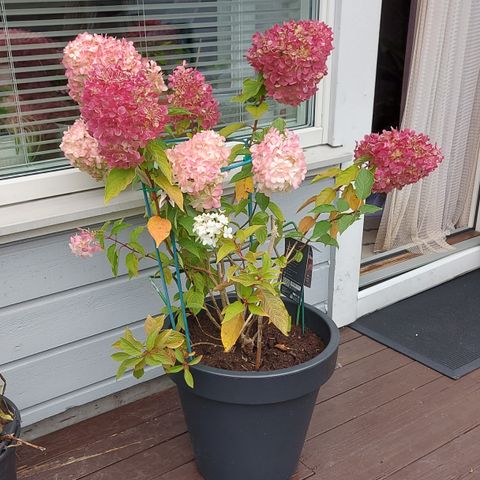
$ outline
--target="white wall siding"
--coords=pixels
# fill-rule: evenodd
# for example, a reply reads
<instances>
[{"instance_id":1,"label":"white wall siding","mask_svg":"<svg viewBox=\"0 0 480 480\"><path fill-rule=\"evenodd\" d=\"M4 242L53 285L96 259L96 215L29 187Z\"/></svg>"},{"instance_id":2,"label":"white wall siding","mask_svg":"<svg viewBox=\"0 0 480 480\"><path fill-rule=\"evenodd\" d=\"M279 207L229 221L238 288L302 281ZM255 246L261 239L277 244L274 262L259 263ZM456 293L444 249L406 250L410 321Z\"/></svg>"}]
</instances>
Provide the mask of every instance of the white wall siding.
<instances>
[{"instance_id":1,"label":"white wall siding","mask_svg":"<svg viewBox=\"0 0 480 480\"><path fill-rule=\"evenodd\" d=\"M21 409L24 425L28 425L68 409L105 396L134 385L139 382L129 375L117 382L114 377L117 365L110 359L111 345L128 326L140 334L143 320L148 313L158 313L162 303L149 284L148 277L154 270L152 263L145 262L138 278L129 281L124 268L120 268L120 276L112 279L110 267L102 254L89 259L82 259L71 256L67 243L72 232L69 231L0 246L0 369L6 376L8 383L8 394ZM315 305L323 304L327 300L330 249L314 250L314 271L312 288L306 290L306 301ZM281 205L289 219L299 219L296 209L301 202L323 187L318 185L306 186L292 194L274 199ZM143 380L148 380L163 374L162 369L149 369ZM133 223L142 223L142 218L133 218Z\"/></svg>"}]
</instances>

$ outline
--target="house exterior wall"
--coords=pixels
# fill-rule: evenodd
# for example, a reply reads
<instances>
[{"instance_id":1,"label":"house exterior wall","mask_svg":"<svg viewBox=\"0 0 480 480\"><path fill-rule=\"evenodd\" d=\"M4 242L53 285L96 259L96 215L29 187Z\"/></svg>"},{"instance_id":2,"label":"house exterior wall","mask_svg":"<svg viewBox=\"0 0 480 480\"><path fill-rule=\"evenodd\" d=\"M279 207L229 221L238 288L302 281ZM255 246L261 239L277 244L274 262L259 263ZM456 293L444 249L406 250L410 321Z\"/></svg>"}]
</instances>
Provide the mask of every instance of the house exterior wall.
<instances>
[{"instance_id":1,"label":"house exterior wall","mask_svg":"<svg viewBox=\"0 0 480 480\"><path fill-rule=\"evenodd\" d=\"M0 294L0 369L8 381L8 394L21 409L24 426L28 425L73 407L108 395L138 383L131 375L115 381L116 364L110 359L111 345L127 326L140 335L145 315L159 311L162 303L149 284L148 277L155 269L152 264L145 264L137 278L130 280L122 268L117 278L112 278L109 264L102 254L89 259L74 258L67 245L72 230L12 243L0 247L0 269L2 280ZM322 248L314 251L314 271L312 288L306 290L306 301L311 304L321 306L327 301L330 249ZM288 219L299 219L296 209L302 202L325 186L321 183L303 187L296 192L273 199L281 205ZM151 379L163 374L162 369L149 369L142 381ZM130 223L142 223L142 217L129 218ZM144 237L143 241L148 246L151 239Z\"/></svg>"}]
</instances>

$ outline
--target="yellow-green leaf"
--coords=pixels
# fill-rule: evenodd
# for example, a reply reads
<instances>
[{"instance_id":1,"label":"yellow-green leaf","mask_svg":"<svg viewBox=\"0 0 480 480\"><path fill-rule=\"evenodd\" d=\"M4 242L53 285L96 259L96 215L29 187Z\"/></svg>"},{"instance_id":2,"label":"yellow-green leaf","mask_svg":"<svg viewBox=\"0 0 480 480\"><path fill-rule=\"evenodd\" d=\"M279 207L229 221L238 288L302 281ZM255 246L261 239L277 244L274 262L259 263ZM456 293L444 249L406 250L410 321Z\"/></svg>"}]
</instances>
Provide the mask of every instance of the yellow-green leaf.
<instances>
[{"instance_id":1,"label":"yellow-green leaf","mask_svg":"<svg viewBox=\"0 0 480 480\"><path fill-rule=\"evenodd\" d=\"M338 167L331 167L325 170L324 170L314 177L311 183L315 183L321 180L334 177L339 174L339 172L342 170Z\"/></svg>"},{"instance_id":2,"label":"yellow-green leaf","mask_svg":"<svg viewBox=\"0 0 480 480\"><path fill-rule=\"evenodd\" d=\"M228 255L233 252L236 251L237 247L234 241L230 239L226 239L222 245L219 248L217 252L217 263L219 262Z\"/></svg>"},{"instance_id":3,"label":"yellow-green leaf","mask_svg":"<svg viewBox=\"0 0 480 480\"><path fill-rule=\"evenodd\" d=\"M285 335L288 335L291 328L291 318L283 302L279 296L277 296L266 290L260 289L258 293L261 300L261 306L268 316L270 321Z\"/></svg>"},{"instance_id":4,"label":"yellow-green leaf","mask_svg":"<svg viewBox=\"0 0 480 480\"><path fill-rule=\"evenodd\" d=\"M169 236L171 229L171 224L169 220L165 218L158 216L153 216L148 220L147 227L150 234L155 241L157 247Z\"/></svg>"},{"instance_id":5,"label":"yellow-green leaf","mask_svg":"<svg viewBox=\"0 0 480 480\"><path fill-rule=\"evenodd\" d=\"M245 127L247 125L243 122L236 122L238 123L233 123L226 126L221 129L218 133L222 136L226 138L234 133L239 130Z\"/></svg>"},{"instance_id":6,"label":"yellow-green leaf","mask_svg":"<svg viewBox=\"0 0 480 480\"><path fill-rule=\"evenodd\" d=\"M245 305L239 300L237 300L226 306L222 311L223 317L222 323L230 321L231 319L240 314L244 315L243 314L245 310Z\"/></svg>"},{"instance_id":7,"label":"yellow-green leaf","mask_svg":"<svg viewBox=\"0 0 480 480\"><path fill-rule=\"evenodd\" d=\"M134 168L127 169L115 168L109 171L106 181L105 188L105 203L108 204L111 199L115 197L128 187L132 182L135 177L136 173Z\"/></svg>"},{"instance_id":8,"label":"yellow-green leaf","mask_svg":"<svg viewBox=\"0 0 480 480\"><path fill-rule=\"evenodd\" d=\"M336 177L335 182L335 186L338 187L349 184L355 180L359 172L359 169L357 165L351 165L351 166L345 169L346 170L341 170Z\"/></svg>"},{"instance_id":9,"label":"yellow-green leaf","mask_svg":"<svg viewBox=\"0 0 480 480\"><path fill-rule=\"evenodd\" d=\"M154 177L154 182L161 188L162 188L172 201L184 212L184 207L183 194L178 186L172 185L164 175L159 175Z\"/></svg>"},{"instance_id":10,"label":"yellow-green leaf","mask_svg":"<svg viewBox=\"0 0 480 480\"><path fill-rule=\"evenodd\" d=\"M262 118L268 110L268 105L265 101L258 106L250 105L246 106L246 110L250 113L255 120L258 120Z\"/></svg>"},{"instance_id":11,"label":"yellow-green leaf","mask_svg":"<svg viewBox=\"0 0 480 480\"><path fill-rule=\"evenodd\" d=\"M317 207L318 206L322 204L328 204L332 202L336 197L336 190L330 187L328 187L324 189L317 195L316 203L315 201Z\"/></svg>"},{"instance_id":12,"label":"yellow-green leaf","mask_svg":"<svg viewBox=\"0 0 480 480\"><path fill-rule=\"evenodd\" d=\"M157 329L162 329L164 324L165 317L164 315L160 315L156 317L154 317L150 315L148 315L145 321L144 326L144 330L146 334L147 335L148 335L153 331Z\"/></svg>"},{"instance_id":13,"label":"yellow-green leaf","mask_svg":"<svg viewBox=\"0 0 480 480\"><path fill-rule=\"evenodd\" d=\"M239 337L244 324L243 312L235 316L226 322L224 321L221 326L221 337L222 343L226 352L230 351L237 341Z\"/></svg>"}]
</instances>

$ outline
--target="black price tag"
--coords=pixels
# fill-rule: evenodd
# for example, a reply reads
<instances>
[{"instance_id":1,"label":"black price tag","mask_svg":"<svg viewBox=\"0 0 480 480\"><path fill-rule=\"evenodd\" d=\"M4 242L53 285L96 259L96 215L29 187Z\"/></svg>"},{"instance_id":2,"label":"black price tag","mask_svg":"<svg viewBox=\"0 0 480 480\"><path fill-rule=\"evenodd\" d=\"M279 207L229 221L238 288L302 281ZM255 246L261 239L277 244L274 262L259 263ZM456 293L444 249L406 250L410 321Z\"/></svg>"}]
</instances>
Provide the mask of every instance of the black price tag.
<instances>
[{"instance_id":1,"label":"black price tag","mask_svg":"<svg viewBox=\"0 0 480 480\"><path fill-rule=\"evenodd\" d=\"M283 271L282 278L281 293L288 298L297 303L301 302L303 290L304 286L311 287L313 267L313 251L311 246L294 239L288 238L285 241L285 255L293 249L293 251L289 258L293 259L298 251L303 255L300 261L292 260Z\"/></svg>"}]
</instances>

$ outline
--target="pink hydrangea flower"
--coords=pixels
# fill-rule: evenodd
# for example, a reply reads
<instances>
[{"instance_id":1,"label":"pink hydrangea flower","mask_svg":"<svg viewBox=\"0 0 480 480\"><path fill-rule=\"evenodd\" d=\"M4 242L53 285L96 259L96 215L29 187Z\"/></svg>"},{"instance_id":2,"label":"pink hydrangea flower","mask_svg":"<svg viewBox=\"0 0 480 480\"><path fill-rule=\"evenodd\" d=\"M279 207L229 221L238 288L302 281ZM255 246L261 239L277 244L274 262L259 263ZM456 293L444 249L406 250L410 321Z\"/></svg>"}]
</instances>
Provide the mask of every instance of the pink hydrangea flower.
<instances>
[{"instance_id":1,"label":"pink hydrangea flower","mask_svg":"<svg viewBox=\"0 0 480 480\"><path fill-rule=\"evenodd\" d=\"M92 75L102 76L102 70L114 68L119 74L129 73L135 76L142 70L146 71L147 76L156 87L157 94L166 90L160 67L152 60L143 59L134 46L132 42L123 38L119 40L114 37L85 33L79 35L72 41L68 43L64 50L63 63L66 69L66 75L68 79L69 94L76 102L81 103L85 80Z\"/></svg>"},{"instance_id":2,"label":"pink hydrangea flower","mask_svg":"<svg viewBox=\"0 0 480 480\"><path fill-rule=\"evenodd\" d=\"M225 138L213 131L207 130L195 134L190 140L177 144L173 149L167 150L167 156L171 163L174 176L182 192L190 194L194 199L194 207L198 209L220 208L220 199L223 191L222 182L224 178L221 168L227 165L230 150L225 144Z\"/></svg>"},{"instance_id":3,"label":"pink hydrangea flower","mask_svg":"<svg viewBox=\"0 0 480 480\"><path fill-rule=\"evenodd\" d=\"M444 158L440 148L435 144L433 145L427 135L408 129L400 130L392 129L389 131L385 130L380 134L373 133L365 136L363 140L357 143L355 151L355 158L369 157L370 165L375 166L375 182L373 186L373 192L388 192L394 189L401 189L406 185L415 183L428 175L437 168Z\"/></svg>"},{"instance_id":4,"label":"pink hydrangea flower","mask_svg":"<svg viewBox=\"0 0 480 480\"><path fill-rule=\"evenodd\" d=\"M284 192L298 188L304 179L307 171L307 167L304 153L301 147L298 135L292 131L286 130L284 134L280 133L277 129L271 128L259 144L255 144L251 147L252 159L252 169L254 176L254 181L258 190L266 194L270 194L274 192Z\"/></svg>"},{"instance_id":5,"label":"pink hydrangea flower","mask_svg":"<svg viewBox=\"0 0 480 480\"><path fill-rule=\"evenodd\" d=\"M108 166L100 154L98 143L88 132L85 123L82 118L78 118L75 122L64 134L60 147L73 167L76 167L87 173L95 179L100 180L104 178L108 170Z\"/></svg>"},{"instance_id":6,"label":"pink hydrangea flower","mask_svg":"<svg viewBox=\"0 0 480 480\"><path fill-rule=\"evenodd\" d=\"M86 229L79 229L79 233L73 235L70 239L69 247L74 255L80 257L91 257L102 250L94 234L90 230Z\"/></svg>"},{"instance_id":7,"label":"pink hydrangea flower","mask_svg":"<svg viewBox=\"0 0 480 480\"><path fill-rule=\"evenodd\" d=\"M281 103L296 106L316 93L318 83L327 73L326 61L333 48L333 34L331 28L321 21L310 20L292 21L284 22L282 26L277 24L262 34L258 32L254 34L252 46L247 53L247 59L255 70L263 74L268 95Z\"/></svg>"},{"instance_id":8,"label":"pink hydrangea flower","mask_svg":"<svg viewBox=\"0 0 480 480\"><path fill-rule=\"evenodd\" d=\"M175 124L186 119L200 120L203 129L211 129L217 124L220 118L219 104L213 96L211 85L205 82L205 77L197 70L191 67L187 68L187 63L184 61L182 65L178 66L168 78L168 86L172 93L168 96L168 100L171 106L187 109L193 115L176 115L173 119Z\"/></svg>"},{"instance_id":9,"label":"pink hydrangea flower","mask_svg":"<svg viewBox=\"0 0 480 480\"><path fill-rule=\"evenodd\" d=\"M142 163L142 157L134 153L138 148L145 147L148 141L158 137L163 130L167 122L167 107L161 104L158 95L156 85L149 80L144 69L135 75L129 74L123 74L114 68L104 70L101 77L95 75L88 78L85 82L82 100L81 112L89 131L98 140L100 147L100 152L110 167L128 168ZM121 159L116 159L112 152L120 152L127 154Z\"/></svg>"}]
</instances>

